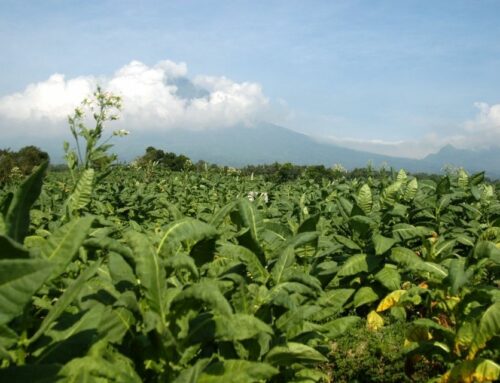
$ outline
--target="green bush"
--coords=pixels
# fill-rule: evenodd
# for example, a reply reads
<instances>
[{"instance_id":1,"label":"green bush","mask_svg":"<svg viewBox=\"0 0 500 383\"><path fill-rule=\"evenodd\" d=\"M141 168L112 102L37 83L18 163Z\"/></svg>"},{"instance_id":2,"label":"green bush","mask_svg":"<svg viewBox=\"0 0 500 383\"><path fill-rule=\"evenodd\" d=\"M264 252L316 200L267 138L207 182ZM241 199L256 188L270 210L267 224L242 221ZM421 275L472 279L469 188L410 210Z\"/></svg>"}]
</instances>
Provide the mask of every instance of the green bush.
<instances>
[{"instance_id":1,"label":"green bush","mask_svg":"<svg viewBox=\"0 0 500 383\"><path fill-rule=\"evenodd\" d=\"M47 153L34 146L26 146L17 151L12 151L8 149L0 149L0 185L17 179L30 174L33 168L50 159Z\"/></svg>"},{"instance_id":2,"label":"green bush","mask_svg":"<svg viewBox=\"0 0 500 383\"><path fill-rule=\"evenodd\" d=\"M440 370L442 370L442 366L431 363L423 359L407 359L403 348L407 324L401 323L391 324L377 331L368 330L363 322L358 327L352 329L332 343L329 358L329 363L323 367L333 382L344 382L348 383L363 382L397 383L406 382L426 382Z\"/></svg>"}]
</instances>

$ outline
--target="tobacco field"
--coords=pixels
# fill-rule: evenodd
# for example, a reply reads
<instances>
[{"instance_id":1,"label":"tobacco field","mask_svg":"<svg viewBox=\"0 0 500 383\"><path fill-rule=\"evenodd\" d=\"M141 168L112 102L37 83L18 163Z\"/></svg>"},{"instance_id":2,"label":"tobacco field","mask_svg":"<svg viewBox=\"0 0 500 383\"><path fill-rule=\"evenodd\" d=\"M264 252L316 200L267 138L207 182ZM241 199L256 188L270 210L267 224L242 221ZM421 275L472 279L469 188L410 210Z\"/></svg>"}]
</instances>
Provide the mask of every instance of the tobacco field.
<instances>
[{"instance_id":1,"label":"tobacco field","mask_svg":"<svg viewBox=\"0 0 500 383\"><path fill-rule=\"evenodd\" d=\"M462 170L434 181L413 178L401 170L382 177L346 178L319 181L302 177L292 182L277 183L220 171L184 172L118 166L106 175L90 168L80 171L74 183L68 173L47 172L46 163L22 181L5 186L0 192L0 382L294 382L380 381L491 382L500 379L500 200L496 188L484 180L484 174L469 175ZM365 354L377 360L367 367L356 356L364 339L374 338ZM397 333L394 347L383 349L390 337L389 330ZM397 352L398 362L390 359Z\"/></svg>"}]
</instances>

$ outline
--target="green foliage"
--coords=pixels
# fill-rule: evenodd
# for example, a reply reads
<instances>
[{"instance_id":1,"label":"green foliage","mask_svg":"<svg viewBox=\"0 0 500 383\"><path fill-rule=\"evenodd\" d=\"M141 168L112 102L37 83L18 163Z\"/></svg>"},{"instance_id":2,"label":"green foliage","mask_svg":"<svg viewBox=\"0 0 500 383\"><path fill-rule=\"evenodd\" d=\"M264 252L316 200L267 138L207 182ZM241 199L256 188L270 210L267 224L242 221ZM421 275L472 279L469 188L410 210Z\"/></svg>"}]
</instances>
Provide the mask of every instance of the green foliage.
<instances>
[{"instance_id":1,"label":"green foliage","mask_svg":"<svg viewBox=\"0 0 500 383\"><path fill-rule=\"evenodd\" d=\"M42 186L46 165L39 167L16 188L2 189L0 201L0 381L17 381L230 382L423 381L436 378L445 381L492 381L498 378L499 330L500 200L495 190L480 177L453 173L437 181L414 178L402 171L392 174L367 168L358 179L328 168L305 167L295 179L294 166L278 166L267 177L216 169L176 172L164 166L145 168L117 166L103 179L103 168L89 156L91 166L73 167L69 173L50 173ZM249 198L249 193L259 191L270 198Z\"/></svg>"},{"instance_id":2,"label":"green foliage","mask_svg":"<svg viewBox=\"0 0 500 383\"><path fill-rule=\"evenodd\" d=\"M18 179L28 175L32 172L34 168L48 161L49 157L47 153L34 146L26 146L17 151L4 150L0 149L0 186L11 181L17 181Z\"/></svg>"},{"instance_id":3,"label":"green foliage","mask_svg":"<svg viewBox=\"0 0 500 383\"><path fill-rule=\"evenodd\" d=\"M136 161L137 166L143 167L158 166L174 171L183 171L192 170L194 167L191 160L183 154L177 155L171 152L164 152L163 150L152 147L148 147L144 155L138 158Z\"/></svg>"},{"instance_id":4,"label":"green foliage","mask_svg":"<svg viewBox=\"0 0 500 383\"><path fill-rule=\"evenodd\" d=\"M99 170L104 171L116 160L116 156L108 154L108 150L113 146L107 143L114 136L121 136L129 134L123 130L114 131L106 140L102 141L106 122L118 120L119 116L118 114L121 109L121 97L105 92L98 86L92 96L83 100L80 107L76 108L73 114L68 117L69 128L75 141L76 148L71 148L68 142L64 142L64 147L66 162L74 180L76 171L93 168ZM95 126L90 128L86 125L89 113L92 116Z\"/></svg>"},{"instance_id":5,"label":"green foliage","mask_svg":"<svg viewBox=\"0 0 500 383\"><path fill-rule=\"evenodd\" d=\"M437 373L445 371L443 364L423 359L408 360L402 346L405 336L405 324L395 323L385 327L379 331L368 330L365 325L358 326L346 332L333 342L328 363L322 366L333 382L367 382L395 383L410 382L426 382Z\"/></svg>"}]
</instances>

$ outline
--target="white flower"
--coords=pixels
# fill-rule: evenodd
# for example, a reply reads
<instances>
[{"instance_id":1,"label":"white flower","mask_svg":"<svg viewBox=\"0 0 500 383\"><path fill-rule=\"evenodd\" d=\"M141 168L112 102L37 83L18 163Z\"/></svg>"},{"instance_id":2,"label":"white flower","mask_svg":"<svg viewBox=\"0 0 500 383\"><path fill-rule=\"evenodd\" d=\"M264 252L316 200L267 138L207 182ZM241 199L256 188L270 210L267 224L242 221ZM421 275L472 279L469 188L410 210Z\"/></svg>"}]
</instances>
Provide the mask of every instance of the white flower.
<instances>
[{"instance_id":1,"label":"white flower","mask_svg":"<svg viewBox=\"0 0 500 383\"><path fill-rule=\"evenodd\" d=\"M268 203L269 201L268 193L267 192L263 192L250 191L247 195L248 200L252 202L256 200L257 199L264 202L264 203Z\"/></svg>"},{"instance_id":2,"label":"white flower","mask_svg":"<svg viewBox=\"0 0 500 383\"><path fill-rule=\"evenodd\" d=\"M258 195L258 193L253 191L249 191L251 192L248 192L247 197L249 200L249 201L253 202Z\"/></svg>"},{"instance_id":3,"label":"white flower","mask_svg":"<svg viewBox=\"0 0 500 383\"><path fill-rule=\"evenodd\" d=\"M122 129L118 130L113 131L113 136L117 136L122 137L129 135L130 133L129 131Z\"/></svg>"}]
</instances>

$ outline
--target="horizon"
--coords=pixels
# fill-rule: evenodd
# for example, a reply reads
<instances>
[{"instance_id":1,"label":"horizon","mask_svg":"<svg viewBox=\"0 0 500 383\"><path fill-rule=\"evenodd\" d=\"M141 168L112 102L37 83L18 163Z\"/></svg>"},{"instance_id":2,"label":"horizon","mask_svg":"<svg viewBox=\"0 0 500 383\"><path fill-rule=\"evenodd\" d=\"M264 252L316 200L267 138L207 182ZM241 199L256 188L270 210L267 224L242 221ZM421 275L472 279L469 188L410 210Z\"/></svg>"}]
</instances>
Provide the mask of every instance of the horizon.
<instances>
[{"instance_id":1,"label":"horizon","mask_svg":"<svg viewBox=\"0 0 500 383\"><path fill-rule=\"evenodd\" d=\"M86 3L51 1L40 4L35 1L19 2L4 0L0 23L4 54L0 60L3 70L0 80L0 129L3 147L18 147L38 142L62 140L69 134L65 118L98 83L124 97L122 119L112 129L128 129L136 139L151 133L174 129L208 130L269 122L307 135L316 140L358 150L398 157L422 158L447 145L476 150L491 147L500 137L499 48L500 27L496 19L500 6L499 2L445 1L431 7L416 1L402 3L393 1L366 2L354 1L304 3L300 2L176 2L167 4L155 1L140 2L92 1Z\"/></svg>"}]
</instances>

